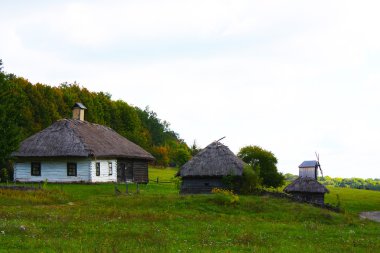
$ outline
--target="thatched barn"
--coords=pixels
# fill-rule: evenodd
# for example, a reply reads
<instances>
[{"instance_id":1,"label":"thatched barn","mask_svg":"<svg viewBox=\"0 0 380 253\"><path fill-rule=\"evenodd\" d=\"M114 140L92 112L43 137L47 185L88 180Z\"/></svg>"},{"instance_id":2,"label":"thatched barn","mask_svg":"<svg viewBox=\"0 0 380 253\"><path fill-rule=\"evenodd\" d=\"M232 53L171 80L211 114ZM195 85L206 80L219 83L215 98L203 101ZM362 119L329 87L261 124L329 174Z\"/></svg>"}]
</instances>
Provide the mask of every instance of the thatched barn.
<instances>
[{"instance_id":1,"label":"thatched barn","mask_svg":"<svg viewBox=\"0 0 380 253\"><path fill-rule=\"evenodd\" d=\"M325 186L321 184L317 181L319 161L304 161L299 167L299 177L286 187L284 188L284 192L291 194L295 198L302 201L324 205L324 197L325 193L329 193L329 190Z\"/></svg>"},{"instance_id":2,"label":"thatched barn","mask_svg":"<svg viewBox=\"0 0 380 253\"><path fill-rule=\"evenodd\" d=\"M291 194L293 197L301 201L309 202L323 205L324 203L324 197L325 193L328 193L329 191L326 187L314 179L307 177L298 177L297 179L287 186L284 190L284 192Z\"/></svg>"},{"instance_id":3,"label":"thatched barn","mask_svg":"<svg viewBox=\"0 0 380 253\"><path fill-rule=\"evenodd\" d=\"M65 119L59 120L47 128L24 140L17 151L11 155L17 159L14 168L14 180L22 182L47 180L51 182L112 182L116 181L120 182L131 181L143 183L148 182L148 162L155 159L152 155L134 143L123 137L110 128L105 126L84 121L84 112L85 108L82 104L78 103L73 108L73 119Z\"/></svg>"},{"instance_id":4,"label":"thatched barn","mask_svg":"<svg viewBox=\"0 0 380 253\"><path fill-rule=\"evenodd\" d=\"M202 193L210 193L213 188L226 188L226 186L223 182L223 177L230 175L238 176L242 176L243 170L244 162L240 159L226 146L218 142L213 142L201 151L189 161L182 166L178 174L176 174L182 178L182 183L180 192L183 194Z\"/></svg>"}]
</instances>

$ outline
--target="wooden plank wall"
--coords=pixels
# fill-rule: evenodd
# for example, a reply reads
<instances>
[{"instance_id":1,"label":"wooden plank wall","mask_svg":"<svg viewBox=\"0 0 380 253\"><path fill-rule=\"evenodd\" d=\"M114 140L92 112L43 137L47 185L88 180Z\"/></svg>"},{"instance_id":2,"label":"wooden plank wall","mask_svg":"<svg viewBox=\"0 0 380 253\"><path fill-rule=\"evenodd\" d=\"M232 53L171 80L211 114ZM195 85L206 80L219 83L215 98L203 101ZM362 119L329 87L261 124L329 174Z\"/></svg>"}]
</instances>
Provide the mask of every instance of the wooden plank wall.
<instances>
[{"instance_id":1,"label":"wooden plank wall","mask_svg":"<svg viewBox=\"0 0 380 253\"><path fill-rule=\"evenodd\" d=\"M46 179L50 182L78 182L82 181L86 182L90 181L90 174L91 160L87 159L80 159L74 160L42 161L35 160L31 161L16 162L14 169L14 178L16 181L27 182L38 182L46 180ZM31 162L41 162L41 176L31 176ZM77 163L77 176L67 176L67 162L72 162Z\"/></svg>"},{"instance_id":2,"label":"wooden plank wall","mask_svg":"<svg viewBox=\"0 0 380 253\"><path fill-rule=\"evenodd\" d=\"M117 161L115 160L95 160L91 162L90 169L90 176L91 182L115 182L117 179ZM99 162L100 164L100 176L96 176L96 163ZM111 162L113 171L112 170L112 175L109 175L108 163Z\"/></svg>"},{"instance_id":3,"label":"wooden plank wall","mask_svg":"<svg viewBox=\"0 0 380 253\"><path fill-rule=\"evenodd\" d=\"M185 194L188 193L194 194L192 193L209 193L211 192L213 188L225 188L221 180L221 178L182 178L181 193Z\"/></svg>"},{"instance_id":4,"label":"wooden plank wall","mask_svg":"<svg viewBox=\"0 0 380 253\"><path fill-rule=\"evenodd\" d=\"M147 161L139 160L134 160L133 163L133 180L134 182L143 183L148 183L148 163Z\"/></svg>"},{"instance_id":5,"label":"wooden plank wall","mask_svg":"<svg viewBox=\"0 0 380 253\"><path fill-rule=\"evenodd\" d=\"M315 179L315 168L313 167L309 167L311 168L299 168L299 176L302 177L307 177Z\"/></svg>"}]
</instances>

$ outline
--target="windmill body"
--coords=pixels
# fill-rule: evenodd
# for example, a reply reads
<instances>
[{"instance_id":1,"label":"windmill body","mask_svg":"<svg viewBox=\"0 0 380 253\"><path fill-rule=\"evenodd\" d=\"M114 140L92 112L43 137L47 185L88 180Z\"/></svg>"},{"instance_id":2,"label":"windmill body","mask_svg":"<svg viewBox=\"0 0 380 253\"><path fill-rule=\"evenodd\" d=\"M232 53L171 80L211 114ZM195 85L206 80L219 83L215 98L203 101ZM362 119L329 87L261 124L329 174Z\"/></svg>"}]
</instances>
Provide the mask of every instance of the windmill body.
<instances>
[{"instance_id":1,"label":"windmill body","mask_svg":"<svg viewBox=\"0 0 380 253\"><path fill-rule=\"evenodd\" d=\"M306 178L306 177L311 178L317 180L318 176L318 168L319 164L318 161L312 160L314 161L305 161L300 165L299 166L299 177Z\"/></svg>"}]
</instances>

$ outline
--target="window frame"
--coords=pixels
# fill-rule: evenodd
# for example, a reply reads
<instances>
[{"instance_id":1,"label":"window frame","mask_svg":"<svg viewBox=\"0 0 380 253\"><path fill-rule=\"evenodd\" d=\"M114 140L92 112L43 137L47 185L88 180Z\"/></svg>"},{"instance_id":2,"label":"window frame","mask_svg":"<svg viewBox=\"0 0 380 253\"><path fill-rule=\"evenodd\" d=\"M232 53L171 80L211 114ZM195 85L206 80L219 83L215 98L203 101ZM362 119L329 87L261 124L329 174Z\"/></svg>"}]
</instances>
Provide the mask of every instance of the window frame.
<instances>
[{"instance_id":1,"label":"window frame","mask_svg":"<svg viewBox=\"0 0 380 253\"><path fill-rule=\"evenodd\" d=\"M108 174L110 177L113 173L113 167L112 162L108 162Z\"/></svg>"},{"instance_id":2,"label":"window frame","mask_svg":"<svg viewBox=\"0 0 380 253\"><path fill-rule=\"evenodd\" d=\"M72 162L68 162L67 165L67 176L70 177L76 177L77 175L77 163ZM69 167L72 165L74 165L75 166L74 171L75 173L74 174L70 173L70 170L73 169Z\"/></svg>"},{"instance_id":3,"label":"window frame","mask_svg":"<svg viewBox=\"0 0 380 253\"><path fill-rule=\"evenodd\" d=\"M100 162L96 162L96 167L95 165L96 172L96 176L100 176Z\"/></svg>"},{"instance_id":4,"label":"window frame","mask_svg":"<svg viewBox=\"0 0 380 253\"><path fill-rule=\"evenodd\" d=\"M31 162L31 176L41 176L41 162ZM35 172L34 169L34 165L40 165L38 166L39 168L39 173L37 174L33 172Z\"/></svg>"}]
</instances>

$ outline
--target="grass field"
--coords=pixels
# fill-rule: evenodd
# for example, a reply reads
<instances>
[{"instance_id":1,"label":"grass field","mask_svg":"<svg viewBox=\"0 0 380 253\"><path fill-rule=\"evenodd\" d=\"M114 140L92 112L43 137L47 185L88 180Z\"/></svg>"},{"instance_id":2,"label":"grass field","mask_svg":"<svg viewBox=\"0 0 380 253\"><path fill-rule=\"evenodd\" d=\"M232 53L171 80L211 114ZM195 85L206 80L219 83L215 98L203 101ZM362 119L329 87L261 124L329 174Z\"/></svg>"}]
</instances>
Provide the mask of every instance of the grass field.
<instances>
[{"instance_id":1,"label":"grass field","mask_svg":"<svg viewBox=\"0 0 380 253\"><path fill-rule=\"evenodd\" d=\"M360 211L380 210L380 192L337 188L330 188L331 193L327 197L327 202L337 204L337 193L345 213L336 213L314 207L306 204L294 203L287 200L261 196L240 196L237 205L220 202L217 195L179 196L175 183L152 183L140 187L140 194L136 194L134 186L129 187L130 194L114 195L114 184L80 185L68 185L48 184L46 190L25 192L8 190L0 190L0 252L380 252L380 224L359 219L357 215ZM150 171L150 180L170 181L175 173L172 169L152 169ZM119 185L118 189L124 193L126 185Z\"/></svg>"}]
</instances>

